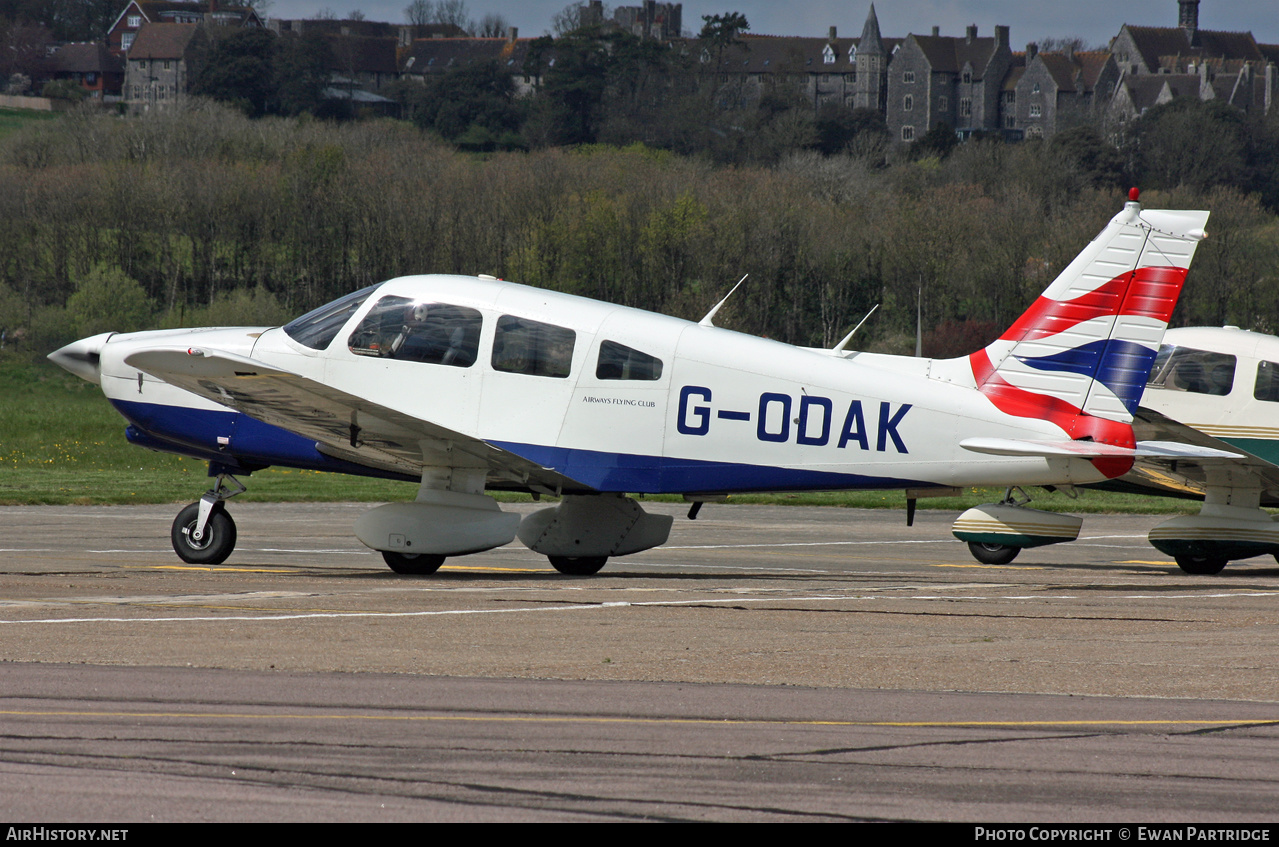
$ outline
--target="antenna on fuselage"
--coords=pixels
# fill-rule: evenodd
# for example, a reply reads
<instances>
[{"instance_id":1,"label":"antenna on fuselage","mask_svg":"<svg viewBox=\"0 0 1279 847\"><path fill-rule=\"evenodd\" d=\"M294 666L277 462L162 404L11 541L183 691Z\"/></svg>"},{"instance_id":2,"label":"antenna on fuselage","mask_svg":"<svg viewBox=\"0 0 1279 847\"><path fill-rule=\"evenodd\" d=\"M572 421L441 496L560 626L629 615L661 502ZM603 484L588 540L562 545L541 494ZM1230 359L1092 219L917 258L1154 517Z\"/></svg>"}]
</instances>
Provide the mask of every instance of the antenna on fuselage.
<instances>
[{"instance_id":1,"label":"antenna on fuselage","mask_svg":"<svg viewBox=\"0 0 1279 847\"><path fill-rule=\"evenodd\" d=\"M843 352L855 334L860 328L878 308L880 304L877 303L847 335L836 345L830 351L831 355L838 355Z\"/></svg>"},{"instance_id":2,"label":"antenna on fuselage","mask_svg":"<svg viewBox=\"0 0 1279 847\"><path fill-rule=\"evenodd\" d=\"M726 296L713 307L699 323L700 326L714 326L712 319L720 309L750 274L745 274Z\"/></svg>"}]
</instances>

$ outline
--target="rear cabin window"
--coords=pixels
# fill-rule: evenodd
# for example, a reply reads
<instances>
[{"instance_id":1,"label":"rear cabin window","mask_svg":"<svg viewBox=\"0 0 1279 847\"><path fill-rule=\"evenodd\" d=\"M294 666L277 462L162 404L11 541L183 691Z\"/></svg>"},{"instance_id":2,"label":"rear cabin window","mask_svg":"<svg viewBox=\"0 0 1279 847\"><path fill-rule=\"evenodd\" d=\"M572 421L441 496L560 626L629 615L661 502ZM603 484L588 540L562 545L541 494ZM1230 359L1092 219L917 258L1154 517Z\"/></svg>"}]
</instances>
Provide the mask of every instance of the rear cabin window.
<instances>
[{"instance_id":1,"label":"rear cabin window","mask_svg":"<svg viewBox=\"0 0 1279 847\"><path fill-rule=\"evenodd\" d=\"M1261 361L1258 366L1254 390L1254 399L1270 402L1279 402L1279 364L1266 361Z\"/></svg>"},{"instance_id":2,"label":"rear cabin window","mask_svg":"<svg viewBox=\"0 0 1279 847\"><path fill-rule=\"evenodd\" d=\"M1164 345L1160 349L1151 372L1147 388L1179 390L1191 393L1224 396L1230 393L1233 383L1237 357L1216 352Z\"/></svg>"},{"instance_id":3,"label":"rear cabin window","mask_svg":"<svg viewBox=\"0 0 1279 847\"><path fill-rule=\"evenodd\" d=\"M376 284L354 292L305 314L286 325L283 330L291 338L301 344L312 349L323 350L335 339L345 324L377 287Z\"/></svg>"},{"instance_id":4,"label":"rear cabin window","mask_svg":"<svg viewBox=\"0 0 1279 847\"><path fill-rule=\"evenodd\" d=\"M652 381L661 379L663 367L662 360L616 342L606 340L601 343L595 376L601 380L639 380Z\"/></svg>"},{"instance_id":5,"label":"rear cabin window","mask_svg":"<svg viewBox=\"0 0 1279 847\"><path fill-rule=\"evenodd\" d=\"M570 329L513 316L507 315L498 318L491 361L493 369L497 371L547 377L566 378L570 373L576 333Z\"/></svg>"},{"instance_id":6,"label":"rear cabin window","mask_svg":"<svg viewBox=\"0 0 1279 847\"><path fill-rule=\"evenodd\" d=\"M378 301L351 335L348 342L350 352L360 355L457 367L470 367L477 359L482 317L477 310L454 305L419 301L399 296L387 296Z\"/></svg>"}]
</instances>

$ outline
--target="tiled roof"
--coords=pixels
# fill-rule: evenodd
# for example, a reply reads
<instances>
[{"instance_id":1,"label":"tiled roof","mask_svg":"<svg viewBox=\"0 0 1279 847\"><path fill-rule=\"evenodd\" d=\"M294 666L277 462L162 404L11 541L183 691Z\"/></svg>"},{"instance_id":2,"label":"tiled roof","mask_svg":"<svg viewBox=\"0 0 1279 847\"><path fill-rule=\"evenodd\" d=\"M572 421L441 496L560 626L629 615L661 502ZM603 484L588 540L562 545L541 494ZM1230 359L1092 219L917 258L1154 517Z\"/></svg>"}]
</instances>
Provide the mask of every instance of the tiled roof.
<instances>
[{"instance_id":1,"label":"tiled roof","mask_svg":"<svg viewBox=\"0 0 1279 847\"><path fill-rule=\"evenodd\" d=\"M128 53L130 59L183 59L187 47L199 28L197 24L165 23L146 23L139 31Z\"/></svg>"},{"instance_id":2,"label":"tiled roof","mask_svg":"<svg viewBox=\"0 0 1279 847\"><path fill-rule=\"evenodd\" d=\"M1161 57L1176 56L1188 56L1263 61L1265 57L1250 33L1197 30L1194 45L1184 29L1172 27L1139 27L1125 25L1147 68L1159 68Z\"/></svg>"},{"instance_id":3,"label":"tiled roof","mask_svg":"<svg viewBox=\"0 0 1279 847\"><path fill-rule=\"evenodd\" d=\"M67 43L59 46L50 58L53 72L70 73L123 73L123 62L111 53L103 42Z\"/></svg>"},{"instance_id":4,"label":"tiled roof","mask_svg":"<svg viewBox=\"0 0 1279 847\"><path fill-rule=\"evenodd\" d=\"M396 50L398 40L394 37L335 36L326 36L336 70L364 73L394 74L398 72Z\"/></svg>"},{"instance_id":5,"label":"tiled roof","mask_svg":"<svg viewBox=\"0 0 1279 847\"><path fill-rule=\"evenodd\" d=\"M979 77L985 70L996 50L997 43L994 37L980 37L974 38L932 35L911 35L928 61L933 72L959 73L966 65L971 67L974 73Z\"/></svg>"},{"instance_id":6,"label":"tiled roof","mask_svg":"<svg viewBox=\"0 0 1279 847\"><path fill-rule=\"evenodd\" d=\"M711 61L702 66L724 73L848 73L855 70L855 59L850 60L849 50L861 40L852 38L820 38L754 35L744 34L739 42L726 49L716 65L714 53L709 53ZM885 52L890 53L901 43L901 39L883 38L881 43ZM825 57L828 46L833 53L834 62L826 63ZM689 40L689 47L694 48L699 43L695 40Z\"/></svg>"},{"instance_id":7,"label":"tiled roof","mask_svg":"<svg viewBox=\"0 0 1279 847\"><path fill-rule=\"evenodd\" d=\"M445 72L451 69L467 65L491 62L510 68L513 74L522 69L532 39L519 39L512 41L506 38L432 38L416 40L401 52L399 62L401 72L416 75L426 75Z\"/></svg>"}]
</instances>

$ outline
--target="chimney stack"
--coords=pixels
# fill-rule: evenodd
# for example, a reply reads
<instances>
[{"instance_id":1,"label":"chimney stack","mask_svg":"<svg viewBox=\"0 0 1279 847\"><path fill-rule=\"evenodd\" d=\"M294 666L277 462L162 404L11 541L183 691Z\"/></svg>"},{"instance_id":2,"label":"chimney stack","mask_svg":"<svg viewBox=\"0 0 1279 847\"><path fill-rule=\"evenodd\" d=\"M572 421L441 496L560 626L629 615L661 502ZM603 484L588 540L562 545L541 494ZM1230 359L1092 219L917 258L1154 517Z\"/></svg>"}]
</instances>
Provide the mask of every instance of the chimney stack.
<instances>
[{"instance_id":1,"label":"chimney stack","mask_svg":"<svg viewBox=\"0 0 1279 847\"><path fill-rule=\"evenodd\" d=\"M1027 63L1033 60L1037 55L1039 48L1038 44L1034 42L1029 42L1026 47L1026 59Z\"/></svg>"},{"instance_id":2,"label":"chimney stack","mask_svg":"<svg viewBox=\"0 0 1279 847\"><path fill-rule=\"evenodd\" d=\"M834 42L837 38L837 26L829 26L829 40Z\"/></svg>"}]
</instances>

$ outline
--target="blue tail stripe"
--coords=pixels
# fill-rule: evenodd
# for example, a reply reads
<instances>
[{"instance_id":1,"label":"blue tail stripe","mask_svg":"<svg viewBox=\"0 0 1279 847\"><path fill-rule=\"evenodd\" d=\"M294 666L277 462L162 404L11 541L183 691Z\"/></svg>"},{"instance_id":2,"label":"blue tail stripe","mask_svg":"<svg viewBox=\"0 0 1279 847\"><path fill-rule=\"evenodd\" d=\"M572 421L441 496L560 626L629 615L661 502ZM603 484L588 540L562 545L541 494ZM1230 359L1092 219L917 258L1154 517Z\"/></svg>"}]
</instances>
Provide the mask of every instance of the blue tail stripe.
<instances>
[{"instance_id":1,"label":"blue tail stripe","mask_svg":"<svg viewBox=\"0 0 1279 847\"><path fill-rule=\"evenodd\" d=\"M1148 379L1157 351L1129 341L1112 339L1105 341L1096 341L1049 356L1036 358L1018 358L1024 363L1039 370L1076 373L1100 381L1117 396L1130 413L1136 410Z\"/></svg>"}]
</instances>

